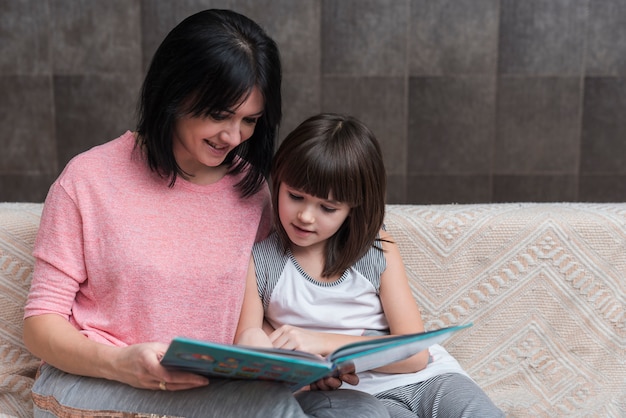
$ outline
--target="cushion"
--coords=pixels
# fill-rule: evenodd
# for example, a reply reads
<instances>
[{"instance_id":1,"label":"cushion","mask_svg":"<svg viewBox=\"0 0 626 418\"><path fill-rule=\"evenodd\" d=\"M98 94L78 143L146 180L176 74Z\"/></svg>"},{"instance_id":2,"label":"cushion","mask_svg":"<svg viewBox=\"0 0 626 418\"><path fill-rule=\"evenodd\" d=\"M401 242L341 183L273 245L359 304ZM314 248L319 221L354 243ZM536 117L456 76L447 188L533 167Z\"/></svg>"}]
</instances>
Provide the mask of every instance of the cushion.
<instances>
[{"instance_id":1,"label":"cushion","mask_svg":"<svg viewBox=\"0 0 626 418\"><path fill-rule=\"evenodd\" d=\"M1 203L0 208L0 411L10 416L32 416L31 390L39 360L29 353L22 341L23 308L29 288L32 275L33 258L31 252L39 222L42 205L27 203Z\"/></svg>"},{"instance_id":2,"label":"cushion","mask_svg":"<svg viewBox=\"0 0 626 418\"><path fill-rule=\"evenodd\" d=\"M444 345L494 401L508 416L525 417L548 416L624 416L626 407L626 204L554 204L505 204L420 206L389 205L386 220L387 229L399 245L413 291L421 310L426 330L473 321L474 326L452 336Z\"/></svg>"}]
</instances>

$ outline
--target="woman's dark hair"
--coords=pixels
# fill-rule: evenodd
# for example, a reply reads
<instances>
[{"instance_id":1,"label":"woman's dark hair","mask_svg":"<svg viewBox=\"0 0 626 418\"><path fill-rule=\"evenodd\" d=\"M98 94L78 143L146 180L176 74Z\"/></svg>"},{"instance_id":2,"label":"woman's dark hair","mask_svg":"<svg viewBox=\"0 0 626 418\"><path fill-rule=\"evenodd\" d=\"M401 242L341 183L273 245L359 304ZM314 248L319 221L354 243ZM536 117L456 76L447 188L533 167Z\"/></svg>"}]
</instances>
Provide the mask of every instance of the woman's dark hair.
<instances>
[{"instance_id":1,"label":"woman's dark hair","mask_svg":"<svg viewBox=\"0 0 626 418\"><path fill-rule=\"evenodd\" d=\"M254 87L258 87L264 99L264 110L251 137L231 151L224 162L229 168L229 174L246 173L237 186L243 197L254 194L268 176L278 128L281 118L281 67L279 53L276 43L253 21L243 15L227 10L206 10L188 17L176 26L165 38L155 53L142 86L138 109L138 146L145 150L149 167L164 177L170 178L170 186L174 186L177 176L188 177L176 162L173 152L173 133L177 118L184 115L199 117L211 116L236 107L248 97Z\"/></svg>"},{"instance_id":2,"label":"woman's dark hair","mask_svg":"<svg viewBox=\"0 0 626 418\"><path fill-rule=\"evenodd\" d=\"M340 229L327 241L325 261L322 276L326 277L339 274L352 265L372 247L383 224L385 213L386 175L381 149L375 136L361 121L349 116L327 113L314 116L304 121L284 139L274 158L270 175L272 183L274 222L285 252L289 249L290 241L280 222L278 211L278 194L281 182L295 189L319 198L326 199L332 194L332 199L350 205L350 212Z\"/></svg>"}]
</instances>

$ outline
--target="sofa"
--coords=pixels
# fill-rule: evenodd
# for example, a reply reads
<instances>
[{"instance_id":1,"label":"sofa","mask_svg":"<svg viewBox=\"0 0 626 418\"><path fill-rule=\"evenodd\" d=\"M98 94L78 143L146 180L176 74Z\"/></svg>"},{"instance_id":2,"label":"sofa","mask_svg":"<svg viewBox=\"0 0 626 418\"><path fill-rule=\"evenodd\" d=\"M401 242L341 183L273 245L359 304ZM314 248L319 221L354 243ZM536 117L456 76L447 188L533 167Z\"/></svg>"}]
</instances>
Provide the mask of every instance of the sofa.
<instances>
[{"instance_id":1,"label":"sofa","mask_svg":"<svg viewBox=\"0 0 626 418\"><path fill-rule=\"evenodd\" d=\"M509 417L626 417L626 204L554 203L509 203L462 205L387 205L386 227L400 247L414 296L418 302L427 330L472 322L472 326L455 334L443 343L475 380ZM22 341L22 311L32 273L33 259L31 253L43 204L0 202L0 416L32 416L30 390L39 361L26 350Z\"/></svg>"}]
</instances>

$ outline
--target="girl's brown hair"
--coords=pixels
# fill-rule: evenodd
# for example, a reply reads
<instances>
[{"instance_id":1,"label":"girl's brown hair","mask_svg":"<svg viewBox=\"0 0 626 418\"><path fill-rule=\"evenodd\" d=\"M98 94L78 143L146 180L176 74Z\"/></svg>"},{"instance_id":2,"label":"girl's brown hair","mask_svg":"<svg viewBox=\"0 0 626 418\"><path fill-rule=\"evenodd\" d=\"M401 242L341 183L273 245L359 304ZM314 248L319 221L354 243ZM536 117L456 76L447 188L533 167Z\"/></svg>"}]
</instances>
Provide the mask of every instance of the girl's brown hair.
<instances>
[{"instance_id":1,"label":"girl's brown hair","mask_svg":"<svg viewBox=\"0 0 626 418\"><path fill-rule=\"evenodd\" d=\"M380 146L374 134L360 121L352 117L338 114L324 113L312 117L304 121L284 139L274 157L270 175L273 193L274 222L285 251L290 248L290 241L278 217L278 192L281 183L316 197L326 199L331 193L333 199L348 204L351 209L341 228L327 241L325 263L322 276L327 277L340 274L352 265L372 247L382 226L385 213L386 175Z\"/></svg>"}]
</instances>

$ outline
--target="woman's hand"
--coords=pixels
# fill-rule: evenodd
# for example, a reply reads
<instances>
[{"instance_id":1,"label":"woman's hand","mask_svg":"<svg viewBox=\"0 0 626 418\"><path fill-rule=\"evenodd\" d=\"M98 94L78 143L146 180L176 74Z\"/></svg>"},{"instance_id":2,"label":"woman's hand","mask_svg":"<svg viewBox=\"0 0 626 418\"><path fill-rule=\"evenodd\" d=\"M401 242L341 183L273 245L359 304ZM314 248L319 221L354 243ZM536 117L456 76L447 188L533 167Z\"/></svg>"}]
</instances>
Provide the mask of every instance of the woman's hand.
<instances>
[{"instance_id":1,"label":"woman's hand","mask_svg":"<svg viewBox=\"0 0 626 418\"><path fill-rule=\"evenodd\" d=\"M113 346L96 342L85 337L64 318L56 314L44 314L25 318L23 331L25 344L31 353L51 365L65 372L77 375L115 380L137 388L168 390L180 390L208 385L208 380L204 377L187 372L170 371L161 366L160 361L167 348L167 344L157 343L145 343L122 347Z\"/></svg>"},{"instance_id":2,"label":"woman's hand","mask_svg":"<svg viewBox=\"0 0 626 418\"><path fill-rule=\"evenodd\" d=\"M167 349L167 345L160 343L142 343L120 348L115 356L114 364L114 368L118 373L115 379L123 382L137 388L148 389L168 390L172 391L189 389L198 387L205 386L209 383L208 379L202 376L187 372L173 371L164 368L159 362Z\"/></svg>"}]
</instances>

